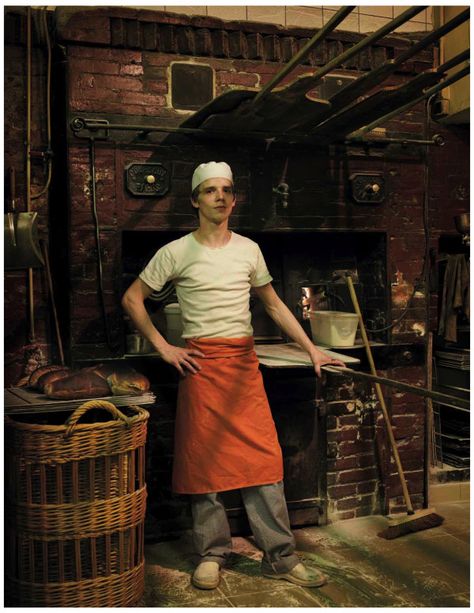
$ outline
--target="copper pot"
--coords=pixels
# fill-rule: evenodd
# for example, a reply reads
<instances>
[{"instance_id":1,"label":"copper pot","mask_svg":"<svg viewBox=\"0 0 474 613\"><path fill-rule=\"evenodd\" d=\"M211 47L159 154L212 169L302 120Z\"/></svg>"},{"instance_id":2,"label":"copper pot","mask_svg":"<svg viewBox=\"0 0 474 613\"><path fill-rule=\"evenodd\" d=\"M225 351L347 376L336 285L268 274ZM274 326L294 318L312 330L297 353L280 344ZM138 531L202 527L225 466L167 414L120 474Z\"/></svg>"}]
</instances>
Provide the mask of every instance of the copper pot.
<instances>
[{"instance_id":1,"label":"copper pot","mask_svg":"<svg viewBox=\"0 0 474 613\"><path fill-rule=\"evenodd\" d=\"M470 214L466 213L467 214L463 214L455 216L454 219L456 229L460 234L465 235L470 235Z\"/></svg>"}]
</instances>

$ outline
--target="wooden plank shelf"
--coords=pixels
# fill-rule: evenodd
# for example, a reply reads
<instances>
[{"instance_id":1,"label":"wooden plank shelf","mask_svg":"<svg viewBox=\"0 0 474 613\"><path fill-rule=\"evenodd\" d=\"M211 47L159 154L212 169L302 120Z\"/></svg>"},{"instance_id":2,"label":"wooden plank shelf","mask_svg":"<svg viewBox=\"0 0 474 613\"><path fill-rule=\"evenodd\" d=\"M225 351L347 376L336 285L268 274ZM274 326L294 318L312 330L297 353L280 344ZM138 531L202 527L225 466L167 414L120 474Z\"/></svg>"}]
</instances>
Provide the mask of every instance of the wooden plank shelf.
<instances>
[{"instance_id":1,"label":"wooden plank shelf","mask_svg":"<svg viewBox=\"0 0 474 613\"><path fill-rule=\"evenodd\" d=\"M155 396L151 391L137 396L130 395L118 396L110 396L98 398L90 398L71 400L55 400L47 398L44 394L31 391L26 388L16 387L12 387L4 390L4 411L6 415L56 412L73 410L89 400L106 400L118 407L123 406L135 405L139 406L153 404L156 400Z\"/></svg>"}]
</instances>

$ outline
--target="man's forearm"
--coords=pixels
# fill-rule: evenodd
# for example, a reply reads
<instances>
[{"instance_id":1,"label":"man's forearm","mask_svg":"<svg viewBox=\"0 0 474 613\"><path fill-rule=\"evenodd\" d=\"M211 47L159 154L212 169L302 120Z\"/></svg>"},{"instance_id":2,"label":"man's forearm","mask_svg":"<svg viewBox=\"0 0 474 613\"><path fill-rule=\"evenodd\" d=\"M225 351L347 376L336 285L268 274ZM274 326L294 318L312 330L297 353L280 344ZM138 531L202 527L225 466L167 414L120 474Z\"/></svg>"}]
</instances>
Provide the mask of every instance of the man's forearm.
<instances>
[{"instance_id":1,"label":"man's forearm","mask_svg":"<svg viewBox=\"0 0 474 613\"><path fill-rule=\"evenodd\" d=\"M124 300L122 303L124 309L140 333L148 340L159 353L168 345L167 341L165 339L158 331L151 320L145 306L141 303L130 300Z\"/></svg>"},{"instance_id":2,"label":"man's forearm","mask_svg":"<svg viewBox=\"0 0 474 613\"><path fill-rule=\"evenodd\" d=\"M275 303L270 306L266 307L266 311L284 333L292 339L304 350L311 354L318 353L324 355L324 353L315 347L315 346L293 314L285 304L279 299Z\"/></svg>"}]
</instances>

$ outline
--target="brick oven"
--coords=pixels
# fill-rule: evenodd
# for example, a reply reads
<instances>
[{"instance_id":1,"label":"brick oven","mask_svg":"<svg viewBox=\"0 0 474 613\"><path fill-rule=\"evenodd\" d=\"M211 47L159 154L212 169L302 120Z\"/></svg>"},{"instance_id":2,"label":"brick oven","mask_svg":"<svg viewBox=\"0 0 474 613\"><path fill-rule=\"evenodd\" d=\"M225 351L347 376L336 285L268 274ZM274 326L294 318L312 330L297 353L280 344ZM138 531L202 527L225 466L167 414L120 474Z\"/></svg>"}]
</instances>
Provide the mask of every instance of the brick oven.
<instances>
[{"instance_id":1,"label":"brick oven","mask_svg":"<svg viewBox=\"0 0 474 613\"><path fill-rule=\"evenodd\" d=\"M313 147L291 143L284 145L265 140L229 140L168 133L196 110L178 103L180 90L173 92L173 64L207 66L214 96L232 89L263 86L314 33L309 30L131 9L105 7L81 10L68 7L56 10L57 44L54 62L57 172L47 212L51 241L61 256L53 263L54 278L64 280L59 307L70 362L77 365L105 359L123 359L127 329L119 300L128 283L160 245L196 227L189 201L190 177L195 166L203 160L224 159L233 167L238 201L230 227L259 241L279 291L297 315L302 284L330 283L336 292L335 270L356 269L359 275L359 293L370 328L385 328L402 314L415 285L419 287L405 317L395 326L377 334L376 366L387 377L425 386L424 341L427 330L436 320L436 290L429 294L422 283L424 259L430 248L436 250L440 234L451 231L451 216L466 211L466 202L455 197L455 187L468 181L468 161L451 154L468 149L468 137L462 130L442 128L427 121L422 104L386 125L389 134L407 138L446 132L446 146L438 150L396 146L383 149L351 145ZM281 372L267 370L264 377L284 452L289 506L294 524L314 523L403 509L403 500L375 399L368 385L330 375L318 383L303 369ZM172 531L188 524L187 510L181 499L169 495L176 375L157 360L139 355L133 363L151 378L158 398L150 423L148 466L150 532ZM424 403L420 398L387 390L386 394L414 505L423 503ZM412 43L409 37L388 36L337 71L348 77L362 74L403 52ZM292 76L314 70L362 37L358 34L334 31ZM350 192L350 176L365 173L384 176L386 197L379 205L355 203ZM132 166L157 165L163 178L163 194L149 196L132 189ZM434 64L432 49L418 53L389 79L396 86ZM77 118L104 121L125 129L77 129ZM290 189L287 207L274 195L284 171ZM230 494L227 503L240 527L239 501ZM424 203L428 206L431 243L424 242ZM22 31L19 27L10 48L22 48ZM262 337L276 334L260 319ZM451 199L451 209L440 206L441 195ZM143 126L162 126L164 131L144 132ZM429 192L424 177L429 166ZM439 169L449 176L444 182ZM352 352L363 360L362 351Z\"/></svg>"}]
</instances>

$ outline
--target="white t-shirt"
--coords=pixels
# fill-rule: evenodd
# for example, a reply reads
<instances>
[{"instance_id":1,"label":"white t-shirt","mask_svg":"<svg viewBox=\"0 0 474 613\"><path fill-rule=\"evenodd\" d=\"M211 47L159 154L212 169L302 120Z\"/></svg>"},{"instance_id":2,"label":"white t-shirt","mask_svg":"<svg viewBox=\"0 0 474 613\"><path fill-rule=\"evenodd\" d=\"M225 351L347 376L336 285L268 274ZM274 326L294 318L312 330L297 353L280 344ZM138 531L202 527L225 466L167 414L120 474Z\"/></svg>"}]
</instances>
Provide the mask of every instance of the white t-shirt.
<instances>
[{"instance_id":1,"label":"white t-shirt","mask_svg":"<svg viewBox=\"0 0 474 613\"><path fill-rule=\"evenodd\" d=\"M202 244L190 233L177 240L171 242L159 249L138 277L155 291L159 291L168 280L173 280L182 313L184 338L210 338L214 337L233 338L249 336L253 334L249 304L250 288L264 285L273 281L257 243L232 231L231 238L223 248L211 248Z\"/></svg>"}]
</instances>

